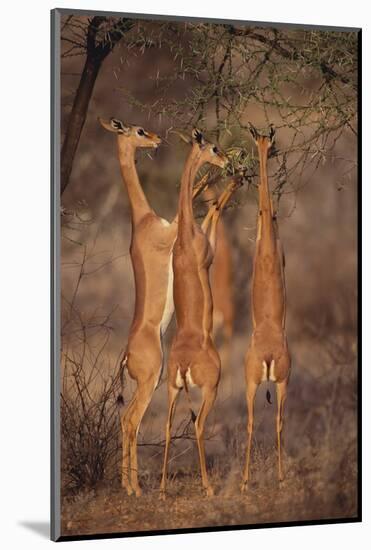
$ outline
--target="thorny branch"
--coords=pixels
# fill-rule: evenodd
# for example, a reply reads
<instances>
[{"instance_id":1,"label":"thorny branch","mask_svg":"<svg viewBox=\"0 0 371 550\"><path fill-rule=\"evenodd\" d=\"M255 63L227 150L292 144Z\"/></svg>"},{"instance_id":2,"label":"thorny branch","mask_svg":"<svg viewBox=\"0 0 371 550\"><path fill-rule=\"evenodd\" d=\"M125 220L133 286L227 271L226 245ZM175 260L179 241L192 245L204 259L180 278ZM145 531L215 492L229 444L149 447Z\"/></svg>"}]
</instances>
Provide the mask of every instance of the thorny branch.
<instances>
[{"instance_id":1,"label":"thorny branch","mask_svg":"<svg viewBox=\"0 0 371 550\"><path fill-rule=\"evenodd\" d=\"M295 193L306 184L321 164L337 161L339 176L337 187L342 190L356 170L355 154L337 154L335 146L345 136L351 149L356 147L357 107L357 34L352 32L263 29L237 26L193 23L175 24L170 23L147 27L145 22L138 22L143 43L147 40L155 47L166 47L172 55L173 64L167 73L161 74L157 69L155 78L150 74L147 79L156 81L156 96L153 101L144 103L133 97L127 84L121 89L127 101L164 125L189 131L192 126L197 125L215 135L235 162L238 157L238 168L250 181L257 171L257 161L247 129L247 123L251 115L260 119L252 121L263 127L273 122L284 137L277 132L278 147L275 151L272 178L275 183L274 195L278 204L283 195ZM180 97L173 92L181 82L184 92Z\"/></svg>"}]
</instances>

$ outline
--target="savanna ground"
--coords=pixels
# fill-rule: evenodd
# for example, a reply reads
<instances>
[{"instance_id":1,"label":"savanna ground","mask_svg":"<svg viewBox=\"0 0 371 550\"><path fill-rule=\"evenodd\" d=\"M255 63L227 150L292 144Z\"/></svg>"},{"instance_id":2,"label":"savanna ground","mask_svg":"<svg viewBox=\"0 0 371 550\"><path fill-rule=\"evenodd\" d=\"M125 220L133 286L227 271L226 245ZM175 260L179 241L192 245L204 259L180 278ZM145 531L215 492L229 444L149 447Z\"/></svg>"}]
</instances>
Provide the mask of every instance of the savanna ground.
<instances>
[{"instance_id":1,"label":"savanna ground","mask_svg":"<svg viewBox=\"0 0 371 550\"><path fill-rule=\"evenodd\" d=\"M271 406L266 402L263 389L259 392L257 400L254 444L252 456L252 478L247 494L239 493L246 440L245 409L242 378L242 357L236 363L233 396L224 395L222 386L214 411L210 417L206 447L208 467L216 495L211 498L203 497L198 467L198 457L187 406L182 399L177 410L175 433L181 437L173 442L171 456L167 500L159 500L159 489L162 460L162 443L165 417L164 392L160 387L146 416L140 432L140 476L143 492L142 498L128 497L119 484L119 463L107 482L102 482L95 488L75 492L63 498L62 530L63 534L75 534L153 530L228 525L240 525L272 522L343 518L351 518L357 514L357 472L355 394L355 370L353 353L334 364L330 354L321 352L321 346L314 338L292 346L294 364L287 407L284 434L285 451L284 456L285 481L278 483L274 425L275 401ZM313 364L318 365L316 376L310 376ZM221 384L230 385L226 376ZM117 422L117 438L120 429Z\"/></svg>"},{"instance_id":2,"label":"savanna ground","mask_svg":"<svg viewBox=\"0 0 371 550\"><path fill-rule=\"evenodd\" d=\"M139 154L137 166L146 195L156 212L170 220L176 211L179 181L188 147L167 133L174 113L147 113L142 104L155 106L159 92L181 102L189 98L188 113L198 113L197 97L204 108L204 96L187 96L201 76L193 73L161 92L161 74L167 84L174 71L174 56L165 39L174 30L164 29L164 45L160 50L136 35L129 47L124 38L103 64L95 86L68 187L62 195L62 348L61 359L62 535L154 530L357 517L357 231L356 139L344 127L356 124L352 118L341 121L339 134L330 134L322 143L313 142L304 163L292 148L293 117L286 120L280 109L257 97L256 86L264 89L273 78L269 64L273 60L281 74L289 62L285 53L280 65L277 57L295 41L260 29L253 70L254 86L244 89L246 105L238 104L240 131L249 119L257 126L276 123L279 156L270 160L271 187L278 191L280 235L286 252L287 334L293 363L284 422L284 482L278 484L276 468L274 385L270 388L274 404L267 404L264 386L257 395L252 458L252 479L246 495L239 492L246 441L246 409L244 393L243 359L251 330L249 294L257 214L255 181L254 146L247 136L231 126L231 135L222 133L223 93L225 102L236 95L230 67L246 52L229 46L235 35L227 37L228 62L222 65L224 44L220 36L214 53L219 75L228 72L225 83L218 75L211 84L224 89L212 101L218 103L216 124L207 101L201 124L219 138L223 147L242 143L248 152L246 184L237 193L223 217L232 252L235 317L231 359L223 365L218 398L208 420L205 446L209 473L216 493L212 498L203 497L195 439L186 400L181 396L177 410L169 466L168 496L165 501L158 500L166 415L166 372L140 427L138 452L142 498L128 497L120 486L121 438L116 400L118 389L117 373L133 311L134 288L129 254L130 236L130 210L118 167L115 139L99 127L96 116L114 116L167 136L168 140L154 160ZM300 91L286 78L279 91L303 107L307 98L317 98L324 89L312 66L299 67L293 78L302 85ZM62 129L64 133L82 68L83 57L66 55L62 61ZM326 102L321 95L321 105L310 103L311 119L298 123L307 140L312 123L320 128L335 124L335 114L354 111L356 100L334 105L329 115ZM350 71L346 64L325 70L325 86L341 70L340 91L348 86ZM329 65L331 36L312 49L321 52ZM126 377L124 399L128 402L135 385ZM166 354L174 331L174 320L165 337ZM198 394L191 390L192 405L197 408ZM201 198L196 207L197 214L206 210ZM80 16L75 23L83 28L88 21ZM156 41L156 24L148 31ZM263 55L265 68L261 71L258 56ZM249 59L253 59L251 42L247 44ZM222 341L220 334L215 338L220 348ZM189 129L192 120L181 126ZM307 43L302 51L312 51Z\"/></svg>"}]
</instances>

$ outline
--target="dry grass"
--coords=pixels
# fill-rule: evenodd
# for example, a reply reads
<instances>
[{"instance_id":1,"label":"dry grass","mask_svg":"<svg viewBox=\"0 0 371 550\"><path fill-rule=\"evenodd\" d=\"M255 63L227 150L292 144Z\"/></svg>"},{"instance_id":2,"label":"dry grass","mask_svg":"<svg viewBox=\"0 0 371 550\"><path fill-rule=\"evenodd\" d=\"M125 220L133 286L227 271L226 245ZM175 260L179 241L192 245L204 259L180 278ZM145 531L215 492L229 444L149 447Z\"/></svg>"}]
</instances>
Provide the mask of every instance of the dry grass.
<instances>
[{"instance_id":1,"label":"dry grass","mask_svg":"<svg viewBox=\"0 0 371 550\"><path fill-rule=\"evenodd\" d=\"M159 475L153 474L142 481L145 494L140 498L130 497L116 484L81 494L73 498L65 499L62 518L62 531L64 535L175 529L217 526L327 519L350 517L356 516L356 473L352 456L338 462L331 460L332 453L327 448L312 450L309 455L299 458L285 458L287 474L285 481L279 485L275 477L274 448L255 453L253 481L247 494L241 495L239 491L239 473L235 470L223 473L227 465L221 470L217 467L211 469L211 479L216 490L216 497L208 498L202 496L199 477L191 470L176 473L169 484L169 493L165 502L159 500Z\"/></svg>"},{"instance_id":2,"label":"dry grass","mask_svg":"<svg viewBox=\"0 0 371 550\"><path fill-rule=\"evenodd\" d=\"M239 490L245 446L245 408L242 384L233 390L233 396L229 395L230 380L224 375L215 409L210 416L206 449L210 477L215 489L215 498L206 498L202 494L195 443L189 437L177 439L172 446L167 500L159 501L159 489L163 447L162 442L165 417L164 384L158 391L141 428L139 449L141 482L143 493L142 498L128 497L119 485L119 468L120 454L116 456L116 467L106 472L106 480L96 484L93 489L86 487L72 493L65 490L62 505L62 531L64 535L157 530L309 520L356 517L357 513L357 473L355 401L356 392L355 355L350 349L346 357L340 342L345 345L346 339L340 337L335 348L344 358L335 365L331 360L335 345L327 352L324 343L306 340L294 347L293 353L301 355L304 362L313 357L320 361L322 374L319 379L304 370L293 370L286 416L284 461L286 476L282 484L277 481L274 423L275 405L267 405L262 389L257 397L251 483L247 494L241 495ZM176 423L181 427L188 421L187 406L184 399L179 406ZM231 377L237 364L240 369L241 359L239 352L234 358ZM243 339L239 339L235 347L242 350ZM153 445L143 444L153 441Z\"/></svg>"}]
</instances>

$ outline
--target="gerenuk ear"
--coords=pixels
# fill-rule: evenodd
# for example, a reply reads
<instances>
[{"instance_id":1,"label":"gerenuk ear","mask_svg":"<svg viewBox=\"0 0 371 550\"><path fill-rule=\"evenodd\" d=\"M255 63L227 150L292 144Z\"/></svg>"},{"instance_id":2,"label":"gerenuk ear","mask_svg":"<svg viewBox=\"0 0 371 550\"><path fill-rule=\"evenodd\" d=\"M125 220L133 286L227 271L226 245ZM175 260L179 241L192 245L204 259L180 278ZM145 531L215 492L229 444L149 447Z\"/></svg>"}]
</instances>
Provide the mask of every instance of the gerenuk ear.
<instances>
[{"instance_id":1,"label":"gerenuk ear","mask_svg":"<svg viewBox=\"0 0 371 550\"><path fill-rule=\"evenodd\" d=\"M121 121L117 119L113 118L109 120L98 117L98 119L103 128L104 128L108 131L122 134L127 132L127 129Z\"/></svg>"},{"instance_id":2,"label":"gerenuk ear","mask_svg":"<svg viewBox=\"0 0 371 550\"><path fill-rule=\"evenodd\" d=\"M248 124L248 128L255 142L256 142L259 135L258 132L254 126L249 122Z\"/></svg>"},{"instance_id":3,"label":"gerenuk ear","mask_svg":"<svg viewBox=\"0 0 371 550\"><path fill-rule=\"evenodd\" d=\"M112 129L116 132L121 134L125 133L128 133L129 129L128 127L124 125L122 121L118 119L112 117L110 120L110 124Z\"/></svg>"},{"instance_id":4,"label":"gerenuk ear","mask_svg":"<svg viewBox=\"0 0 371 550\"><path fill-rule=\"evenodd\" d=\"M205 144L205 140L201 131L196 128L195 127L192 131L192 140L196 143L197 143L201 146L203 146Z\"/></svg>"},{"instance_id":5,"label":"gerenuk ear","mask_svg":"<svg viewBox=\"0 0 371 550\"><path fill-rule=\"evenodd\" d=\"M274 127L272 123L270 126L269 138L271 143L271 145L273 145L275 138L275 132L276 132Z\"/></svg>"}]
</instances>

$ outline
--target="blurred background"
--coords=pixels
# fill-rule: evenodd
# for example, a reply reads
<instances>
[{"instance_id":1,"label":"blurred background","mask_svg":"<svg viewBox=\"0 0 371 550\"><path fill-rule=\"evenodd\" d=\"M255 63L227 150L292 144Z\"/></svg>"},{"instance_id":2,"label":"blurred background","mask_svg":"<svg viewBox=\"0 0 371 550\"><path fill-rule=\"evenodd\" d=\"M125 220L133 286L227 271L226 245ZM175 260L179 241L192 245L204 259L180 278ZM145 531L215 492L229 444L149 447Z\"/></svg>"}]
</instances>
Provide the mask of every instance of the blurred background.
<instances>
[{"instance_id":1,"label":"blurred background","mask_svg":"<svg viewBox=\"0 0 371 550\"><path fill-rule=\"evenodd\" d=\"M209 24L64 15L61 24L61 99L62 103L61 210L62 350L62 512L64 533L102 532L352 517L357 514L357 38L356 32L310 31ZM206 445L208 465L217 494L211 506L201 495L196 448L186 400L180 399L175 422L170 467L170 498L160 508L157 502L167 406L166 372L140 427L139 463L144 497L134 501L121 492L119 473L121 437L116 406L118 365L125 347L133 312L134 289L129 250L131 233L130 208L120 173L115 136L101 129L96 117L114 117L162 135L165 140L155 157L138 152L137 168L146 196L156 212L170 221L176 213L180 179L188 148L173 131L189 132L196 125L229 154L234 172L243 173L244 186L236 192L223 216L224 245L214 266L230 265L231 283L217 289L229 301L233 327L229 354L226 350L221 314L217 318L215 339L222 356L222 375L217 402L209 418ZM266 403L263 389L257 393L251 489L246 497L238 494L247 432L243 362L251 332L250 288L257 216L257 162L255 146L246 129L248 120L262 130L272 123L276 126L276 148L269 163L270 183L286 258L287 332L292 358L292 371L285 415L284 436L286 479L280 488L276 479L275 406ZM207 208L207 198L200 196L194 208L200 220ZM124 397L128 402L135 386L127 376ZM164 340L166 353L174 331L174 319ZM217 194L224 188L222 176L215 186ZM192 392L192 400L197 406L198 396Z\"/></svg>"}]
</instances>

